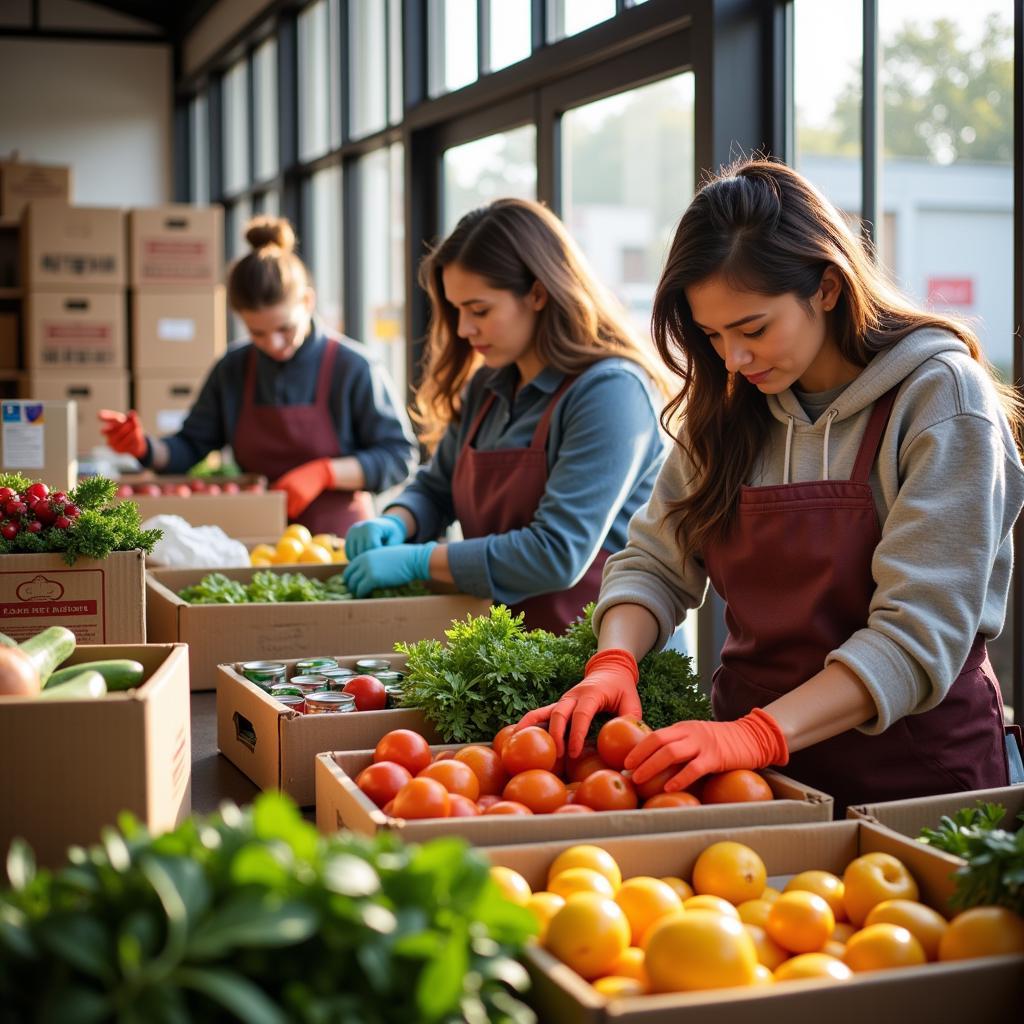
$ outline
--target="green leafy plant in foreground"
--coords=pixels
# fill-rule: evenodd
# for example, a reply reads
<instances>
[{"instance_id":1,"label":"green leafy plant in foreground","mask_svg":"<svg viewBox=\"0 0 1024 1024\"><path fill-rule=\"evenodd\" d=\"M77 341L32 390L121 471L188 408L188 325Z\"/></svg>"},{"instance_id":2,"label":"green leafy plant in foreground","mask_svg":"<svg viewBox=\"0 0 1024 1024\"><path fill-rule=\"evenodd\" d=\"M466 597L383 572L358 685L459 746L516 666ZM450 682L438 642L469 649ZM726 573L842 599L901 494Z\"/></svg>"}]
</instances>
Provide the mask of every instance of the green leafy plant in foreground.
<instances>
[{"instance_id":1,"label":"green leafy plant in foreground","mask_svg":"<svg viewBox=\"0 0 1024 1024\"><path fill-rule=\"evenodd\" d=\"M956 856L964 857L969 847L969 836L978 831L986 832L997 828L1006 814L1006 808L999 804L991 803L983 803L979 801L976 807L959 809L953 816L942 816L938 828L924 827L918 837L919 841Z\"/></svg>"},{"instance_id":2,"label":"green leafy plant in foreground","mask_svg":"<svg viewBox=\"0 0 1024 1024\"><path fill-rule=\"evenodd\" d=\"M445 635L447 641L431 640L396 644L395 650L407 656L402 703L422 709L446 742L490 741L503 726L519 720L527 711L556 701L563 693L582 679L586 663L597 649L592 627L593 604L560 637L543 630L525 630L522 615L514 616L505 605L493 606L488 614L455 621ZM640 663L639 693L646 723L657 729L687 719L711 719L710 700L701 692L690 659L672 650L648 654Z\"/></svg>"},{"instance_id":3,"label":"green leafy plant in foreground","mask_svg":"<svg viewBox=\"0 0 1024 1024\"><path fill-rule=\"evenodd\" d=\"M507 901L490 879L485 859L456 838L407 847L389 833L368 841L345 833L323 838L280 793L265 793L246 811L226 804L216 816L189 819L173 832L154 839L131 816L123 815L120 830L106 829L101 846L70 850L70 865L57 872L36 870L28 847L16 840L6 861L11 888L0 892L0 1022L56 1021L72 1024L113 1020L151 1024L197 1024L234 1019L250 1024L361 1022L365 1024L470 1021L528 1024L536 1018L513 994L526 986L525 970L511 957L537 928L530 912Z\"/></svg>"}]
</instances>

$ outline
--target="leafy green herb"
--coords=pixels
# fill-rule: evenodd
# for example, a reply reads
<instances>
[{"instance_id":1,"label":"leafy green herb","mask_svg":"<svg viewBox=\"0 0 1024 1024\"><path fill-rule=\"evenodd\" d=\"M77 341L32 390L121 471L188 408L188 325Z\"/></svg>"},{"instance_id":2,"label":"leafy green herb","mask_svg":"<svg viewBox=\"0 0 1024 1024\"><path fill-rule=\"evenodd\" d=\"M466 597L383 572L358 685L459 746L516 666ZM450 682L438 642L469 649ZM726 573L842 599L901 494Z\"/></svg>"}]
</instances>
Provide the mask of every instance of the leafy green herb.
<instances>
[{"instance_id":1,"label":"leafy green herb","mask_svg":"<svg viewBox=\"0 0 1024 1024\"><path fill-rule=\"evenodd\" d=\"M71 850L71 864L56 873L36 870L28 847L16 840L7 860L11 888L0 892L0 1021L145 1021L149 1024L203 1023L236 1019L252 1024L325 1024L336 1021L394 1024L470 1021L532 1024L535 1016L512 994L526 988L525 970L512 958L537 927L530 912L505 900L490 880L486 860L457 838L408 847L390 833L369 840L343 833L323 838L282 794L265 793L245 812L226 804L216 816L189 818L173 832L154 839L128 814L95 848Z\"/></svg>"},{"instance_id":2,"label":"leafy green herb","mask_svg":"<svg viewBox=\"0 0 1024 1024\"><path fill-rule=\"evenodd\" d=\"M983 905L1001 905L1024 917L1024 828L1019 828L1015 833L1002 829L970 829L963 834L962 857L968 862L955 872L956 891L951 902L956 907L963 909ZM1024 813L1018 818L1024 821Z\"/></svg>"},{"instance_id":3,"label":"leafy green herb","mask_svg":"<svg viewBox=\"0 0 1024 1024\"><path fill-rule=\"evenodd\" d=\"M246 584L230 579L221 573L210 573L196 584L180 590L179 597L192 604L228 604L305 602L355 600L345 584L343 574L339 573L322 580L297 573L278 573L262 570L254 573L250 582ZM428 596L430 592L423 582L417 581L401 587L376 589L370 594L371 598L408 597Z\"/></svg>"},{"instance_id":4,"label":"leafy green herb","mask_svg":"<svg viewBox=\"0 0 1024 1024\"><path fill-rule=\"evenodd\" d=\"M493 606L489 614L453 622L446 634L446 643L436 640L396 644L395 651L407 655L402 704L421 708L447 742L489 741L503 726L519 720L527 711L553 702L583 678L585 664L597 649L592 624L593 604L584 609L583 617L558 637L544 630L525 630L522 615L514 616L506 606ZM710 719L710 701L699 689L690 659L671 650L649 654L640 662L639 692L646 722L656 729L687 719Z\"/></svg>"},{"instance_id":5,"label":"leafy green herb","mask_svg":"<svg viewBox=\"0 0 1024 1024\"><path fill-rule=\"evenodd\" d=\"M977 832L989 832L998 827L1006 813L1006 808L999 804L979 802L976 807L959 809L953 816L943 816L937 829L927 827L921 830L918 840L938 849L963 858L968 847L968 837Z\"/></svg>"}]
</instances>

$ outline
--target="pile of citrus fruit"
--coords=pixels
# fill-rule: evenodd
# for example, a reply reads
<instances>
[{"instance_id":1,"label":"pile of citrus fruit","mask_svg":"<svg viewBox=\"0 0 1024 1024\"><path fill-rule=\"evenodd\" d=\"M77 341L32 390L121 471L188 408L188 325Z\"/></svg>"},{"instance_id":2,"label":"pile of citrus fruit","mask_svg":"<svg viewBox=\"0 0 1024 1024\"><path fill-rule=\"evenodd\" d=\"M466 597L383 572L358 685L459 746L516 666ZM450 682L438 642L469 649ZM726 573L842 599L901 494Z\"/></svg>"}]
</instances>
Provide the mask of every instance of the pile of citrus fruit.
<instances>
[{"instance_id":1,"label":"pile of citrus fruit","mask_svg":"<svg viewBox=\"0 0 1024 1024\"><path fill-rule=\"evenodd\" d=\"M802 979L849 980L861 972L1024 951L1024 919L1003 907L983 906L964 911L950 921L920 900L917 883L905 866L893 856L875 851L855 858L841 876L815 869L792 876L781 892L767 885L765 863L753 849L735 841L714 842L698 856L689 883L679 877L622 877L619 865L607 851L593 844L565 848L550 865L545 890L534 892L521 874L505 866L493 865L491 875L508 899L533 911L543 946L608 997L773 984Z\"/></svg>"},{"instance_id":2,"label":"pile of citrus fruit","mask_svg":"<svg viewBox=\"0 0 1024 1024\"><path fill-rule=\"evenodd\" d=\"M365 794L387 813L404 818L448 817L452 816L566 814L692 806L702 803L733 803L774 799L770 785L754 772L738 770L707 777L699 782L700 797L694 792L664 792L665 783L678 769L668 770L637 786L623 766L627 754L651 730L643 723L623 716L606 722L598 733L596 747L585 748L578 758L558 759L554 739L543 728L507 726L498 733L490 746L476 744L432 754L425 739L404 729L384 735L374 752L374 763L355 779Z\"/></svg>"},{"instance_id":3,"label":"pile of citrus fruit","mask_svg":"<svg viewBox=\"0 0 1024 1024\"><path fill-rule=\"evenodd\" d=\"M261 544L254 547L250 554L250 565L260 567L289 564L341 564L347 561L344 551L344 540L332 534L322 534L312 535L308 528L300 524L290 524L275 545Z\"/></svg>"}]
</instances>

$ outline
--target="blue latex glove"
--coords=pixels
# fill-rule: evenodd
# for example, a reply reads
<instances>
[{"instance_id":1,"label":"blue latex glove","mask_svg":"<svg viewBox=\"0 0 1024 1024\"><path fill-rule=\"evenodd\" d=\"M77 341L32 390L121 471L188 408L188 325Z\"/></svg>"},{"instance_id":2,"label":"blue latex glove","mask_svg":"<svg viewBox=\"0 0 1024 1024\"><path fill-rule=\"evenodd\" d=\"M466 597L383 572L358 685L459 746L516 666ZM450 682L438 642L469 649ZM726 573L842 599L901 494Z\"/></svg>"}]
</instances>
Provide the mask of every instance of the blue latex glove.
<instances>
[{"instance_id":1,"label":"blue latex glove","mask_svg":"<svg viewBox=\"0 0 1024 1024\"><path fill-rule=\"evenodd\" d=\"M347 558L351 561L368 551L383 547L403 544L407 538L406 526L401 519L393 515L384 515L354 524L348 531L345 540L345 550Z\"/></svg>"},{"instance_id":2,"label":"blue latex glove","mask_svg":"<svg viewBox=\"0 0 1024 1024\"><path fill-rule=\"evenodd\" d=\"M416 580L429 580L429 557L437 542L430 542L423 544L401 544L390 547L375 548L356 557L344 571L344 581L349 591L359 598L367 597L374 589L404 585Z\"/></svg>"}]
</instances>

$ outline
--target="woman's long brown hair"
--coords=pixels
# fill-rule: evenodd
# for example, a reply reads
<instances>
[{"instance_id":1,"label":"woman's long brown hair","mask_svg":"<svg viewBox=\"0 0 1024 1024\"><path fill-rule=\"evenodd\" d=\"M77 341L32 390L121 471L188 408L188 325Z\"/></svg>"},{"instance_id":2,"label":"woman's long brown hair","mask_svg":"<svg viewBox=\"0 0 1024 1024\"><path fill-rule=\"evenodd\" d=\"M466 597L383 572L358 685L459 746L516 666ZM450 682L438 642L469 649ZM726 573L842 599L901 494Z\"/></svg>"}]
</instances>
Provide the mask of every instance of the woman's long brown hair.
<instances>
[{"instance_id":1,"label":"woman's long brown hair","mask_svg":"<svg viewBox=\"0 0 1024 1024\"><path fill-rule=\"evenodd\" d=\"M461 418L460 392L480 363L468 343L457 335L458 311L445 298L442 273L452 263L485 279L489 285L524 298L537 281L547 290L548 300L539 313L535 338L536 352L544 364L568 374L578 374L599 360L615 356L629 359L642 366L667 398L669 393L664 370L631 328L621 307L598 283L562 223L546 207L534 202L506 197L464 215L451 234L422 260L418 280L430 298L431 318L423 362L422 382L416 393L413 414L421 428L423 441L433 447L449 424Z\"/></svg>"},{"instance_id":2,"label":"woman's long brown hair","mask_svg":"<svg viewBox=\"0 0 1024 1024\"><path fill-rule=\"evenodd\" d=\"M917 329L933 327L947 330L964 342L972 357L992 372L975 334L960 320L920 309L891 287L839 213L806 179L786 165L765 159L747 159L730 166L704 184L680 220L654 300L652 329L656 347L669 370L682 380L682 388L662 412L665 425L685 415L685 431L673 434L696 468L692 492L669 507L681 547L700 552L709 541L724 539L732 523L741 486L751 477L769 431L771 416L765 396L739 374L731 374L695 322L684 290L719 274L739 289L775 296L791 293L814 315L809 300L819 289L825 269L833 267L840 279L840 296L825 326L846 361L861 366ZM995 381L1015 436L1020 437L1022 406L1015 389Z\"/></svg>"}]
</instances>

